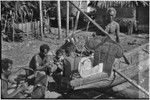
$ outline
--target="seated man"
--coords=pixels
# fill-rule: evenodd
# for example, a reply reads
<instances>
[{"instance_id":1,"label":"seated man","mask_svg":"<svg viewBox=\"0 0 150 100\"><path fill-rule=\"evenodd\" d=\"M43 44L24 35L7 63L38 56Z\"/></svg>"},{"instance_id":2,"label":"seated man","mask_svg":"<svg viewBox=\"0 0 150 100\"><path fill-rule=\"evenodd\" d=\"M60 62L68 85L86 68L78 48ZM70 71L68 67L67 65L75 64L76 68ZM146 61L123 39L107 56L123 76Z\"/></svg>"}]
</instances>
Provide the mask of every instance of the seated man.
<instances>
[{"instance_id":1,"label":"seated man","mask_svg":"<svg viewBox=\"0 0 150 100\"><path fill-rule=\"evenodd\" d=\"M13 82L7 78L11 75L11 70L13 61L9 59L5 58L6 59L2 59L1 66L2 66L2 70L1 79L2 79L1 83L2 85L1 86L1 90L2 94L1 92L2 98L12 98L10 99L15 98L25 98L25 97L21 92L25 90L27 89L25 88L27 88L25 84L23 84L15 89L10 93L9 93L8 89L9 91L9 84L14 83L14 80Z\"/></svg>"},{"instance_id":2,"label":"seated man","mask_svg":"<svg viewBox=\"0 0 150 100\"><path fill-rule=\"evenodd\" d=\"M32 80L31 78L30 85L34 85L35 86L35 90L34 88L32 95L33 93L32 98L40 98L44 97L44 92L43 92L48 83L47 80L47 75L50 75L51 71L54 71L56 68L57 67L52 65L54 65L52 61L53 60L52 58L50 59L48 55L48 53L50 49L48 45L46 44L44 44L40 46L40 52L32 57L31 61L30 62L29 67L34 70L34 72L30 71L28 74L28 75L32 75L32 73L34 77ZM39 92L36 92L37 91Z\"/></svg>"}]
</instances>

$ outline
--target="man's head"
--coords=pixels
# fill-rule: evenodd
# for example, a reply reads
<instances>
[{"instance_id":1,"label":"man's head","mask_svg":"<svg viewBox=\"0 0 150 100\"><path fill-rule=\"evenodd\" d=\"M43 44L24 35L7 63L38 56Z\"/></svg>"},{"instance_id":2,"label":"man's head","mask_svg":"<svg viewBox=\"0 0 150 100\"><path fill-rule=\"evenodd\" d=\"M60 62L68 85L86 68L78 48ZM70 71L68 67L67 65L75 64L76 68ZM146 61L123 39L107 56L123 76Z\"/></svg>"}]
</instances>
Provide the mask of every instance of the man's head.
<instances>
[{"instance_id":1,"label":"man's head","mask_svg":"<svg viewBox=\"0 0 150 100\"><path fill-rule=\"evenodd\" d=\"M7 58L3 58L5 59L2 59L1 64L3 73L4 72L9 73L11 71L12 67L13 61Z\"/></svg>"},{"instance_id":2,"label":"man's head","mask_svg":"<svg viewBox=\"0 0 150 100\"><path fill-rule=\"evenodd\" d=\"M43 54L41 55L46 56L48 53L50 49L48 45L46 44L44 44L40 46L40 54Z\"/></svg>"},{"instance_id":3,"label":"man's head","mask_svg":"<svg viewBox=\"0 0 150 100\"><path fill-rule=\"evenodd\" d=\"M116 10L112 7L111 7L107 9L107 16L109 21L115 20L114 19L116 16Z\"/></svg>"},{"instance_id":4,"label":"man's head","mask_svg":"<svg viewBox=\"0 0 150 100\"><path fill-rule=\"evenodd\" d=\"M60 60L62 60L63 59L65 54L65 50L61 49L60 49L56 51L56 58Z\"/></svg>"}]
</instances>

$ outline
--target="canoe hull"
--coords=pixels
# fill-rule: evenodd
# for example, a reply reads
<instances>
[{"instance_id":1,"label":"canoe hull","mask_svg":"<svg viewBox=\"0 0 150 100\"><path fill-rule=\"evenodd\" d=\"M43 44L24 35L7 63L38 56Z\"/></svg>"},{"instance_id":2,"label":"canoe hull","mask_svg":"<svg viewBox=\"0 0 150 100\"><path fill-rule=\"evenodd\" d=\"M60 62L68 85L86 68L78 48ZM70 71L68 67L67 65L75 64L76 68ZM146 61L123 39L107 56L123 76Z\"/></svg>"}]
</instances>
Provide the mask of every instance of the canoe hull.
<instances>
[{"instance_id":1,"label":"canoe hull","mask_svg":"<svg viewBox=\"0 0 150 100\"><path fill-rule=\"evenodd\" d=\"M117 69L119 70L117 71L119 71L126 76L130 78L132 78L138 74L140 72L145 70L149 68L148 59L149 61L149 54L143 50L150 51L148 50L149 48L149 44L147 44L149 43L145 44L130 51L125 53L125 55L129 61L130 63L130 65L126 64L123 58L117 59L115 61L113 67ZM115 73L112 78L108 79L107 77L108 76L103 73L95 75L94 75L87 78L81 78L73 80L70 81L70 85L74 88L74 90L90 88L99 88L112 87L120 84L126 82L126 80Z\"/></svg>"}]
</instances>

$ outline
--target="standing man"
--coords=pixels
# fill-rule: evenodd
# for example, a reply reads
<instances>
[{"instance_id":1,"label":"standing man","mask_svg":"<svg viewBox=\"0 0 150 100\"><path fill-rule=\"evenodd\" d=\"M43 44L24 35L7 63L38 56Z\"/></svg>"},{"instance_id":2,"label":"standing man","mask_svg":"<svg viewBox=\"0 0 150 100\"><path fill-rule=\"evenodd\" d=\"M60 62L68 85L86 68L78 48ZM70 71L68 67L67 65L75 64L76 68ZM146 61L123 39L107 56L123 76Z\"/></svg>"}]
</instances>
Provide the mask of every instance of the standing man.
<instances>
[{"instance_id":1,"label":"standing man","mask_svg":"<svg viewBox=\"0 0 150 100\"><path fill-rule=\"evenodd\" d=\"M109 35L110 33L111 38L115 41L119 43L120 42L119 37L120 29L119 24L115 21L114 20L114 19L116 15L116 10L112 7L110 8L108 8L106 14L106 18L104 18L104 23L105 21L104 26L105 30ZM103 34L99 31L97 31L96 33L97 35L101 35L104 36L102 35L106 36Z\"/></svg>"},{"instance_id":2,"label":"standing man","mask_svg":"<svg viewBox=\"0 0 150 100\"><path fill-rule=\"evenodd\" d=\"M118 36L120 32L120 28L118 23L115 21L114 20L114 19L116 15L116 10L115 9L111 7L112 8L108 8L107 11L107 15L106 13L107 19L107 23L105 31L109 33L110 34L114 35L116 37L114 38L112 37L115 41L119 43L120 42L119 37L120 36Z\"/></svg>"}]
</instances>

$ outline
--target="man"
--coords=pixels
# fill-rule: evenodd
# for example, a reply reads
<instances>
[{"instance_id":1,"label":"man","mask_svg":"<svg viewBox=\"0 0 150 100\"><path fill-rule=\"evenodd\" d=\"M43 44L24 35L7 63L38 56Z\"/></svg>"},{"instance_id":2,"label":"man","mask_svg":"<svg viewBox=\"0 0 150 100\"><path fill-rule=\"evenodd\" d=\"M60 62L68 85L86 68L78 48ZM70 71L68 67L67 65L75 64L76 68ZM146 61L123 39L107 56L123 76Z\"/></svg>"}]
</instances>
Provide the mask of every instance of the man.
<instances>
[{"instance_id":1,"label":"man","mask_svg":"<svg viewBox=\"0 0 150 100\"><path fill-rule=\"evenodd\" d=\"M25 90L27 89L25 88L27 88L25 84L23 84L15 89L13 92L9 93L8 92L10 84L17 84L15 82L8 79L8 78L11 74L11 70L13 62L12 60L5 58L4 60L3 58L1 64L2 68L2 72L1 76L2 82L1 80L2 87L1 85L1 90L2 94L1 92L2 98L12 98L10 99L17 98L25 98L25 97L21 92Z\"/></svg>"},{"instance_id":2,"label":"man","mask_svg":"<svg viewBox=\"0 0 150 100\"><path fill-rule=\"evenodd\" d=\"M31 60L29 64L29 67L34 70L34 72L30 71L28 74L28 75L32 75L35 77L33 78L32 78L30 83L28 84L33 85L35 86L34 90L32 94L32 98L43 98L44 96L45 87L46 87L48 83L47 82L47 75L50 75L51 72L50 72L53 66L52 65L52 60L54 59L49 59L48 53L50 49L48 45L46 44L44 44L40 46L40 51L39 53L34 55Z\"/></svg>"},{"instance_id":3,"label":"man","mask_svg":"<svg viewBox=\"0 0 150 100\"><path fill-rule=\"evenodd\" d=\"M110 34L114 35L115 37L114 41L115 39L117 43L118 42L119 43L120 42L119 37L120 36L118 36L120 32L120 28L118 23L115 21L114 20L114 19L116 15L116 10L113 8L108 8L107 13L107 23L108 21L105 31L108 32Z\"/></svg>"},{"instance_id":4,"label":"man","mask_svg":"<svg viewBox=\"0 0 150 100\"><path fill-rule=\"evenodd\" d=\"M112 8L108 8L106 14L106 19L104 19L105 21L104 25L105 27L105 31L110 35L113 40L119 43L120 42L119 38L118 34L119 36L120 30L119 24L115 21L114 20L114 19L116 15L116 10L115 9L111 7ZM98 30L96 34L99 35L100 34L101 36L102 32L101 35L99 31Z\"/></svg>"}]
</instances>

